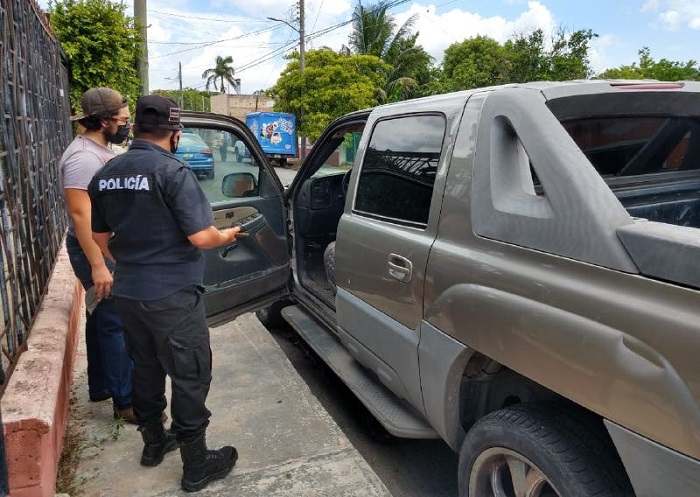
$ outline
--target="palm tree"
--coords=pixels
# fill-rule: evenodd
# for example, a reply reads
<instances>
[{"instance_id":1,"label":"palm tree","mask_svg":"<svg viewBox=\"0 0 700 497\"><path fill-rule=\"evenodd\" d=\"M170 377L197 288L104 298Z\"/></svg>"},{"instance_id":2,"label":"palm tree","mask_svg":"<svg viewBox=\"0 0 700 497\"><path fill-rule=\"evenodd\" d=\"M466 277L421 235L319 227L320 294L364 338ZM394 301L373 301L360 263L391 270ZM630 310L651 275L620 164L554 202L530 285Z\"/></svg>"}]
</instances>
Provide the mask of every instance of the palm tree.
<instances>
[{"instance_id":1,"label":"palm tree","mask_svg":"<svg viewBox=\"0 0 700 497\"><path fill-rule=\"evenodd\" d=\"M387 11L392 5L386 0L382 0L377 4L366 9L359 1L353 13L352 20L353 30L349 38L350 51L355 54L373 55L390 65L392 69L387 76L386 86L379 91L381 101L397 101L415 96L421 85L429 81L429 69L432 58L420 45L416 45L418 34L412 34L411 29L418 16L411 16L397 31L394 17Z\"/></svg>"},{"instance_id":2,"label":"palm tree","mask_svg":"<svg viewBox=\"0 0 700 497\"><path fill-rule=\"evenodd\" d=\"M219 89L217 86L217 81L220 81L220 93L226 93L226 89L224 83L228 82L237 92L240 86L240 79L234 78L235 70L230 64L232 64L233 60L232 56L222 57L217 55L215 63L215 67L205 70L202 74L202 78L206 80L206 90L209 90L210 86L213 86L215 90Z\"/></svg>"}]
</instances>

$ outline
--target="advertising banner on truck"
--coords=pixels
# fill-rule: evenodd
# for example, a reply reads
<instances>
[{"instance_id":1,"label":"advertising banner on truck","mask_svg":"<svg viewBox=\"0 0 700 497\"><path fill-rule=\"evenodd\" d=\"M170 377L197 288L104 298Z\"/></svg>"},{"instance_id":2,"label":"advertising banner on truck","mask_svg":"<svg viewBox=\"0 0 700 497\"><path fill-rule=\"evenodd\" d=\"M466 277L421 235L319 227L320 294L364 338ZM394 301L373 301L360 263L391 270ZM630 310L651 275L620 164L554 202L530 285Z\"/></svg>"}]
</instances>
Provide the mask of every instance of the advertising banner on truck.
<instances>
[{"instance_id":1,"label":"advertising banner on truck","mask_svg":"<svg viewBox=\"0 0 700 497\"><path fill-rule=\"evenodd\" d=\"M272 112L256 112L246 115L246 124L256 137L265 153L269 155L281 155L296 156L296 127L295 116L291 114Z\"/></svg>"}]
</instances>

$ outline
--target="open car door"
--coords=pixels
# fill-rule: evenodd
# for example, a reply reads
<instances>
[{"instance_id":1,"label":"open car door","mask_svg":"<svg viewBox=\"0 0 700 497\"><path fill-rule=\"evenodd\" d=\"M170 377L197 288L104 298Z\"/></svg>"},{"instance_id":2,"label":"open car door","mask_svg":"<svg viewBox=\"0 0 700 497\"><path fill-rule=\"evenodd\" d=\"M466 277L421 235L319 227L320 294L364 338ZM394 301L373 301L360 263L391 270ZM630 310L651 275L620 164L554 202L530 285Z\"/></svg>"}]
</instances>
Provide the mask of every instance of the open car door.
<instances>
[{"instance_id":1,"label":"open car door","mask_svg":"<svg viewBox=\"0 0 700 497\"><path fill-rule=\"evenodd\" d=\"M215 226L220 229L240 224L245 236L239 236L232 245L205 250L204 296L209 326L222 324L243 313L257 309L287 295L291 272L287 236L287 215L283 200L284 188L253 135L243 122L232 117L195 111L182 111L183 136L176 155L190 165L212 206ZM235 153L242 148L250 153Z\"/></svg>"}]
</instances>

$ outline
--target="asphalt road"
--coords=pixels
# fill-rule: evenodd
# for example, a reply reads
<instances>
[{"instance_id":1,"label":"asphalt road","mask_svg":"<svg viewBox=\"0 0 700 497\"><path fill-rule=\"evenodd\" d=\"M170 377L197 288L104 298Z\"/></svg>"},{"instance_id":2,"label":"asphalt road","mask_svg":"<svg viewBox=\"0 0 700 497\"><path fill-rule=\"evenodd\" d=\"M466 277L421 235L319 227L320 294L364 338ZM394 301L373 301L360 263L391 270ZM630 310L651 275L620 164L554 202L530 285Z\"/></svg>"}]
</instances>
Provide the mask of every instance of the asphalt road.
<instances>
[{"instance_id":1,"label":"asphalt road","mask_svg":"<svg viewBox=\"0 0 700 497\"><path fill-rule=\"evenodd\" d=\"M390 491L394 497L456 497L458 493L457 486L457 475L458 457L442 440L418 440L391 438L344 384L303 342L290 327L269 330L310 389Z\"/></svg>"}]
</instances>

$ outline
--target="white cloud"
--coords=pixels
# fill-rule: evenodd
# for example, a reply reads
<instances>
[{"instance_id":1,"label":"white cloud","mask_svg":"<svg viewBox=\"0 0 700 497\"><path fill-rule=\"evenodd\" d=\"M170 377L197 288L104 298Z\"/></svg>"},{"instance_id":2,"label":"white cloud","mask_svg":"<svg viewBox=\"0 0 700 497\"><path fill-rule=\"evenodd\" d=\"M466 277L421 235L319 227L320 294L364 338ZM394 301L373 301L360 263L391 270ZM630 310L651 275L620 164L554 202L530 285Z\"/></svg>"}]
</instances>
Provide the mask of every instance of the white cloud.
<instances>
[{"instance_id":1,"label":"white cloud","mask_svg":"<svg viewBox=\"0 0 700 497\"><path fill-rule=\"evenodd\" d=\"M500 16L483 17L479 14L456 9L438 14L434 5L422 5L414 3L408 11L395 17L399 25L406 21L411 15L418 14L414 29L420 32L418 41L435 59L438 64L444 55L444 50L450 45L478 35L487 36L503 43L516 34L527 33L539 28L544 31L546 40L557 27L557 23L552 14L546 6L537 1L528 1L526 9L516 19L508 20Z\"/></svg>"},{"instance_id":2,"label":"white cloud","mask_svg":"<svg viewBox=\"0 0 700 497\"><path fill-rule=\"evenodd\" d=\"M663 25L668 29L672 31L678 31L681 25L681 13L676 11L668 10L669 11L662 12L659 16L661 20Z\"/></svg>"},{"instance_id":3,"label":"white cloud","mask_svg":"<svg viewBox=\"0 0 700 497\"><path fill-rule=\"evenodd\" d=\"M659 24L664 28L673 31L677 31L684 27L700 30L700 3L695 0L649 0L643 6L640 11L657 15Z\"/></svg>"},{"instance_id":4,"label":"white cloud","mask_svg":"<svg viewBox=\"0 0 700 497\"><path fill-rule=\"evenodd\" d=\"M594 73L600 73L606 69L614 66L615 62L608 52L610 48L619 43L619 40L613 35L607 34L609 35L602 35L591 40L588 54L590 63Z\"/></svg>"}]
</instances>

